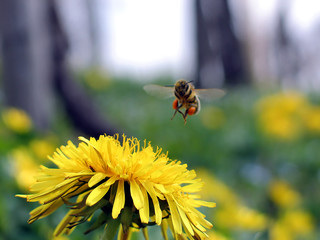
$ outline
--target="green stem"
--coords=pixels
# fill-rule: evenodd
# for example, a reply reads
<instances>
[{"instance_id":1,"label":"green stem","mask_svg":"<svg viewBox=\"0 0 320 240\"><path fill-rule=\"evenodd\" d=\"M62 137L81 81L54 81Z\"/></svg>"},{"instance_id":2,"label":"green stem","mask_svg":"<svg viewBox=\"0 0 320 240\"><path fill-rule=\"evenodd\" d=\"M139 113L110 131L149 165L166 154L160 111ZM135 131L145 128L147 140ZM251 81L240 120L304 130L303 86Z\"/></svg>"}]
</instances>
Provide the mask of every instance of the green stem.
<instances>
[{"instance_id":1,"label":"green stem","mask_svg":"<svg viewBox=\"0 0 320 240\"><path fill-rule=\"evenodd\" d=\"M132 222L132 217L133 215L132 208L128 207L124 207L124 208L121 212L121 214L120 219L123 230L124 233L128 232L131 224Z\"/></svg>"},{"instance_id":2,"label":"green stem","mask_svg":"<svg viewBox=\"0 0 320 240\"><path fill-rule=\"evenodd\" d=\"M123 231L123 229L119 231L121 231L122 232L118 234L121 234L120 238L118 239L123 240L127 240L131 238L131 233L133 232L129 229L131 228L127 229L127 231Z\"/></svg>"},{"instance_id":3,"label":"green stem","mask_svg":"<svg viewBox=\"0 0 320 240\"><path fill-rule=\"evenodd\" d=\"M118 219L113 219L111 218L108 222L103 234L100 240L112 240L114 239L117 232L119 228L120 222L120 220Z\"/></svg>"},{"instance_id":4,"label":"green stem","mask_svg":"<svg viewBox=\"0 0 320 240\"><path fill-rule=\"evenodd\" d=\"M149 237L147 228L146 227L142 229L144 238L145 240L149 240Z\"/></svg>"}]
</instances>

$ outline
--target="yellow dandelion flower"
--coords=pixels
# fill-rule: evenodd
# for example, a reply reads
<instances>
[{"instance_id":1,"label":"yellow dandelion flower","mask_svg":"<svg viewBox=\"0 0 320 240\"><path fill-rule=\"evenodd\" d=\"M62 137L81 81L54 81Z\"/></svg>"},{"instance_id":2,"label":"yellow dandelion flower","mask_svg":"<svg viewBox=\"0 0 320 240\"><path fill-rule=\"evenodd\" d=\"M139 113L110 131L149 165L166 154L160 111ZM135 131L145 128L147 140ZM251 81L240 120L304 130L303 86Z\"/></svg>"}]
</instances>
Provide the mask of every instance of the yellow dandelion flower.
<instances>
[{"instance_id":1,"label":"yellow dandelion flower","mask_svg":"<svg viewBox=\"0 0 320 240\"><path fill-rule=\"evenodd\" d=\"M263 214L253 209L251 209L243 205L240 200L232 190L226 185L212 174L204 169L198 169L197 173L206 184L202 190L202 194L205 199L212 199L218 203L219 207L214 214L218 227L230 229L236 228L246 230L254 231L258 231L265 230L268 224L268 218Z\"/></svg>"},{"instance_id":2,"label":"yellow dandelion flower","mask_svg":"<svg viewBox=\"0 0 320 240\"><path fill-rule=\"evenodd\" d=\"M221 234L214 231L210 231L209 233L209 237L208 240L228 240L230 239Z\"/></svg>"},{"instance_id":3,"label":"yellow dandelion flower","mask_svg":"<svg viewBox=\"0 0 320 240\"><path fill-rule=\"evenodd\" d=\"M270 233L270 239L275 240L289 239L287 240L295 239L314 239L313 234L315 229L315 225L314 220L310 213L307 212L302 209L296 209L287 211L271 226Z\"/></svg>"},{"instance_id":4,"label":"yellow dandelion flower","mask_svg":"<svg viewBox=\"0 0 320 240\"><path fill-rule=\"evenodd\" d=\"M35 177L36 173L38 172L39 168L35 161L27 150L23 148L19 148L14 150L10 154L13 159L14 169L14 174L17 182L21 188L28 189L28 187L36 182Z\"/></svg>"},{"instance_id":5,"label":"yellow dandelion flower","mask_svg":"<svg viewBox=\"0 0 320 240\"><path fill-rule=\"evenodd\" d=\"M244 207L239 207L237 214L238 220L238 224L241 229L244 229L254 231L261 231L266 229L268 225L268 219L264 214L252 209L242 206Z\"/></svg>"},{"instance_id":6,"label":"yellow dandelion flower","mask_svg":"<svg viewBox=\"0 0 320 240\"><path fill-rule=\"evenodd\" d=\"M272 240L290 240L294 239L294 235L284 224L280 222L275 222L270 229L270 235L269 239Z\"/></svg>"},{"instance_id":7,"label":"yellow dandelion flower","mask_svg":"<svg viewBox=\"0 0 320 240\"><path fill-rule=\"evenodd\" d=\"M204 169L197 169L198 176L207 184L201 189L201 195L206 199L212 199L220 205L231 206L239 205L240 201L236 195L227 185L217 178L211 173Z\"/></svg>"},{"instance_id":8,"label":"yellow dandelion flower","mask_svg":"<svg viewBox=\"0 0 320 240\"><path fill-rule=\"evenodd\" d=\"M48 158L46 157L53 152L55 148L52 143L51 143L49 139L33 139L30 143L30 147L35 155L37 155L35 156L41 160L44 159Z\"/></svg>"},{"instance_id":9,"label":"yellow dandelion flower","mask_svg":"<svg viewBox=\"0 0 320 240\"><path fill-rule=\"evenodd\" d=\"M298 92L294 91L288 91L267 96L263 98L258 101L255 107L258 114L257 118L259 126L264 133L272 137L284 140L293 140L298 138L302 134L303 126L302 122L303 110L307 108L310 104L307 99L304 95Z\"/></svg>"},{"instance_id":10,"label":"yellow dandelion flower","mask_svg":"<svg viewBox=\"0 0 320 240\"><path fill-rule=\"evenodd\" d=\"M300 132L300 125L295 119L288 115L278 111L274 111L270 110L268 112L264 113L263 120L260 122L264 124L264 131L268 134L284 140L289 140L294 139L299 136Z\"/></svg>"},{"instance_id":11,"label":"yellow dandelion flower","mask_svg":"<svg viewBox=\"0 0 320 240\"><path fill-rule=\"evenodd\" d=\"M284 216L282 220L283 222L295 235L300 234L302 235L310 233L314 230L315 227L314 220L310 213L307 212L301 209L297 209L292 211L288 211Z\"/></svg>"},{"instance_id":12,"label":"yellow dandelion flower","mask_svg":"<svg viewBox=\"0 0 320 240\"><path fill-rule=\"evenodd\" d=\"M97 91L99 91L107 89L111 84L112 83L110 75L106 72L105 72L98 68L94 67L94 68L88 70L84 73L85 77L85 82L88 86Z\"/></svg>"},{"instance_id":13,"label":"yellow dandelion flower","mask_svg":"<svg viewBox=\"0 0 320 240\"><path fill-rule=\"evenodd\" d=\"M307 129L312 132L316 133L320 133L320 106L312 106L308 108L307 108L304 113L303 119Z\"/></svg>"},{"instance_id":14,"label":"yellow dandelion flower","mask_svg":"<svg viewBox=\"0 0 320 240\"><path fill-rule=\"evenodd\" d=\"M63 233L68 234L73 230L76 225L91 219L96 210L100 209L103 211L87 232L94 230L102 225L106 225L104 234L108 235L107 239L111 239L116 233L116 229L121 225L119 233L120 239L128 239L132 228L142 228L147 240L146 226L157 224L161 226L164 238L168 240L166 228L170 228L175 239L203 239L207 237L206 230L212 227L211 223L205 220L205 216L195 208L203 206L215 208L215 204L200 200L197 193L204 184L197 178L194 170L187 170L187 165L180 162L171 160L158 147L155 152L150 144L145 141L142 147L136 138L127 138L123 136L122 145L117 137L101 136L98 140L93 138L87 139L80 137L81 143L76 147L70 140L66 146L60 147L50 159L59 167L54 169L41 166L41 173L37 178L37 183L30 188L33 194L16 196L25 198L30 202L38 202L42 205L30 212L29 223L47 216L64 204L71 206L71 209L54 231L54 235L58 236ZM76 196L75 202L71 201Z\"/></svg>"},{"instance_id":15,"label":"yellow dandelion flower","mask_svg":"<svg viewBox=\"0 0 320 240\"><path fill-rule=\"evenodd\" d=\"M238 205L240 206L226 206L221 208L216 212L215 216L217 223L222 228L232 229L236 228L244 230L253 231L260 231L265 230L268 226L268 217L263 214L253 209L247 208L249 207Z\"/></svg>"},{"instance_id":16,"label":"yellow dandelion flower","mask_svg":"<svg viewBox=\"0 0 320 240\"><path fill-rule=\"evenodd\" d=\"M292 188L287 182L280 180L275 180L270 184L269 189L270 198L280 207L285 208L291 208L297 206L301 201L301 197L299 193L293 189Z\"/></svg>"},{"instance_id":17,"label":"yellow dandelion flower","mask_svg":"<svg viewBox=\"0 0 320 240\"><path fill-rule=\"evenodd\" d=\"M257 106L256 106L258 110L263 110L261 111L272 109L280 109L284 112L289 114L293 113L294 114L300 109L304 107L309 105L309 103L306 97L306 96L299 92L295 91L287 91L285 92L281 92L264 97L258 101Z\"/></svg>"},{"instance_id":18,"label":"yellow dandelion flower","mask_svg":"<svg viewBox=\"0 0 320 240\"><path fill-rule=\"evenodd\" d=\"M18 133L26 133L30 130L32 126L32 122L30 118L25 111L15 108L11 108L4 110L2 113L2 118L5 125L11 130Z\"/></svg>"}]
</instances>

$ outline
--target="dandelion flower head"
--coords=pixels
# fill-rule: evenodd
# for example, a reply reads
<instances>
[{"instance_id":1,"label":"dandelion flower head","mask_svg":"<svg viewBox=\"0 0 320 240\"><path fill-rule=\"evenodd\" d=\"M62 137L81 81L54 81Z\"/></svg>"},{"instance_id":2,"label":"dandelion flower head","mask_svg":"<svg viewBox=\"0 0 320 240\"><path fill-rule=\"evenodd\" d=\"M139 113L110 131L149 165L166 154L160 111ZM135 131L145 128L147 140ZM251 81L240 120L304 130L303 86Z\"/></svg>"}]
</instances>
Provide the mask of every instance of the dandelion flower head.
<instances>
[{"instance_id":1,"label":"dandelion flower head","mask_svg":"<svg viewBox=\"0 0 320 240\"><path fill-rule=\"evenodd\" d=\"M263 132L269 136L274 137L280 140L294 140L298 138L301 134L302 128L302 118L304 109L308 108L309 104L308 100L305 95L295 91L287 91L278 93L264 97L258 101L256 105L256 109L258 114L258 118L257 118L259 126Z\"/></svg>"},{"instance_id":2,"label":"dandelion flower head","mask_svg":"<svg viewBox=\"0 0 320 240\"><path fill-rule=\"evenodd\" d=\"M120 225L119 235L127 234L134 228L142 229L144 234L147 234L146 227L150 225L160 225L164 238L168 240L167 229L169 227L175 239L203 239L207 237L206 230L212 227L211 223L205 220L205 216L196 209L202 206L215 207L214 203L202 201L197 193L203 185L202 181L196 178L195 170L188 170L186 164L172 160L158 148L154 151L150 143L144 141L142 145L136 138L127 138L123 136L122 145L117 137L102 135L98 139L92 138L88 139L80 137L81 143L76 147L70 140L67 145L59 148L50 159L59 168L48 168L41 165L41 171L37 178L37 182L30 188L32 194L16 196L25 198L30 202L39 202L40 206L30 212L29 223L47 216L63 205L68 205L70 210L57 227L54 233L55 237L64 234L70 234L76 225L91 219L95 212L102 210L96 220L86 232L90 232L101 226L106 225L105 232L111 230Z\"/></svg>"},{"instance_id":3,"label":"dandelion flower head","mask_svg":"<svg viewBox=\"0 0 320 240\"><path fill-rule=\"evenodd\" d=\"M32 126L32 121L28 114L23 110L22 109L12 108L7 108L9 109L5 109L2 113L2 119L5 126L9 129L17 133L23 134L28 132L31 130Z\"/></svg>"}]
</instances>

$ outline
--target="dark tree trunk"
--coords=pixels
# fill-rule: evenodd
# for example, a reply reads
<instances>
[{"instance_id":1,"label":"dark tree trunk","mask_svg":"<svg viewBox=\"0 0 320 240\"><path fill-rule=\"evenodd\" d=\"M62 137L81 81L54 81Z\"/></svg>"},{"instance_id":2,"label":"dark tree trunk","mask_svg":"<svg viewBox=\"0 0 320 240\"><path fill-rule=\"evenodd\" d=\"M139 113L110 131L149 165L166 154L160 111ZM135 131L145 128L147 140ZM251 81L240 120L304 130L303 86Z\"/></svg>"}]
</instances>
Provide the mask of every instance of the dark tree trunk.
<instances>
[{"instance_id":1,"label":"dark tree trunk","mask_svg":"<svg viewBox=\"0 0 320 240\"><path fill-rule=\"evenodd\" d=\"M59 19L55 5L53 0L50 0L50 7L49 12L51 33L53 37L53 46L52 53L54 69L54 81L57 92L61 97L64 103L64 106L69 116L75 127L76 127L87 135L93 137L97 137L102 134L108 134L112 135L116 133L116 129L107 122L100 113L97 108L89 98L80 85L75 82L70 72L67 68L66 58L68 47L68 42Z\"/></svg>"},{"instance_id":2,"label":"dark tree trunk","mask_svg":"<svg viewBox=\"0 0 320 240\"><path fill-rule=\"evenodd\" d=\"M46 1L42 1L6 0L0 0L0 34L2 42L3 80L6 105L23 109L31 116L36 128L44 130L49 126L52 113L52 99L53 91L51 82L52 68L50 58L50 47L51 43L47 26L48 17L45 13L47 12L47 5Z\"/></svg>"},{"instance_id":3,"label":"dark tree trunk","mask_svg":"<svg viewBox=\"0 0 320 240\"><path fill-rule=\"evenodd\" d=\"M300 66L302 65L300 49L292 40L289 33L285 23L288 15L289 4L288 0L284 2L281 2L279 6L279 10L277 18L277 26L275 30L276 31L274 44L275 48L275 64L277 77L282 85L298 85L297 79L297 74L298 76L300 70Z\"/></svg>"},{"instance_id":4,"label":"dark tree trunk","mask_svg":"<svg viewBox=\"0 0 320 240\"><path fill-rule=\"evenodd\" d=\"M75 127L85 134L91 136L96 137L105 133L113 135L116 132L114 128L106 122L80 85L75 82L72 75L67 67L66 58L68 46L67 40L59 20L54 0L41 1L35 0L23 1L25 0L2 0L0 3L0 32L2 39L2 52L4 79L4 87L7 105L24 109L30 114L37 129L46 129L50 127L50 120L53 113L52 104L55 92L62 98L64 107Z\"/></svg>"},{"instance_id":5,"label":"dark tree trunk","mask_svg":"<svg viewBox=\"0 0 320 240\"><path fill-rule=\"evenodd\" d=\"M248 79L245 68L244 59L242 53L240 44L234 33L232 23L232 18L227 0L195 0L196 24L196 50L197 48L196 86L205 88L210 87L220 87L224 84L229 85L236 85L242 83L246 83Z\"/></svg>"}]
</instances>

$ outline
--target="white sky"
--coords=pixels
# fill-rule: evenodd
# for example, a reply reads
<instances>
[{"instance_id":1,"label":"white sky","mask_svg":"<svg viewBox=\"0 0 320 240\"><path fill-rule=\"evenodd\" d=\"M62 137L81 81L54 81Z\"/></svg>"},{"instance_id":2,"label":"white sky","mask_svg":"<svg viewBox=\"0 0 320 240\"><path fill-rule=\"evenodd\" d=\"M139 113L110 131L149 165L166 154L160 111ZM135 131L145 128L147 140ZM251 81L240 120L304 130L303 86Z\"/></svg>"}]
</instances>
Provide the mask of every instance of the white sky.
<instances>
[{"instance_id":1,"label":"white sky","mask_svg":"<svg viewBox=\"0 0 320 240\"><path fill-rule=\"evenodd\" d=\"M98 23L99 40L96 48L100 64L112 74L123 75L129 75L143 79L149 79L160 73L168 73L177 78L189 78L194 68L194 51L193 0L107 0L90 0L95 1L98 8L95 16ZM248 7L248 13L254 27L263 34L272 27L272 19L275 15L278 4L282 1L292 4L289 16L289 27L299 35L310 34L314 21L320 18L320 0L268 0L264 1L248 0L242 0ZM87 23L82 19L88 5L86 1L72 0L59 0L68 22L72 45L71 60L81 66L90 61L90 51L88 33L83 30ZM239 4L238 0L232 0L234 6ZM239 18L241 13L236 14Z\"/></svg>"},{"instance_id":2,"label":"white sky","mask_svg":"<svg viewBox=\"0 0 320 240\"><path fill-rule=\"evenodd\" d=\"M280 4L285 4L289 10L288 19L288 25L291 31L300 34L308 34L313 30L315 22L320 20L320 0L268 0L264 1L248 0L244 0L248 3L250 17L253 21L252 24L259 30L264 31L266 27L270 27L269 25L273 23L272 19L276 16L278 10L277 9ZM239 4L238 0L230 0L233 2L238 2L235 4Z\"/></svg>"},{"instance_id":3,"label":"white sky","mask_svg":"<svg viewBox=\"0 0 320 240\"><path fill-rule=\"evenodd\" d=\"M192 31L190 15L190 5L186 4L187 2L191 3L193 1L179 0L163 0L159 1L141 0L109 0L108 9L106 15L106 26L110 33L106 38L106 43L104 61L107 67L115 73L132 73L137 76L143 78L163 72L168 72L174 75L187 75L191 73L191 68L193 56L192 35Z\"/></svg>"},{"instance_id":4,"label":"white sky","mask_svg":"<svg viewBox=\"0 0 320 240\"><path fill-rule=\"evenodd\" d=\"M294 32L295 28L303 33L307 33L307 34L313 31L314 24L317 20L319 25L320 17L320 1L318 0L292 0L292 7L290 16L291 24L291 28Z\"/></svg>"}]
</instances>

